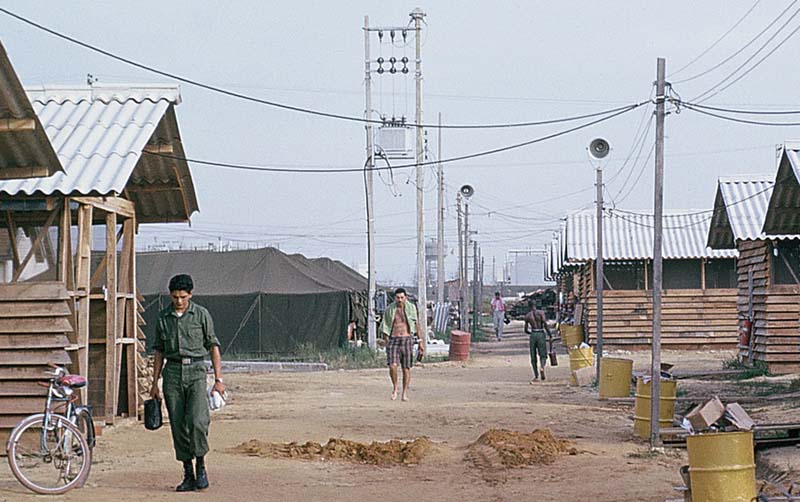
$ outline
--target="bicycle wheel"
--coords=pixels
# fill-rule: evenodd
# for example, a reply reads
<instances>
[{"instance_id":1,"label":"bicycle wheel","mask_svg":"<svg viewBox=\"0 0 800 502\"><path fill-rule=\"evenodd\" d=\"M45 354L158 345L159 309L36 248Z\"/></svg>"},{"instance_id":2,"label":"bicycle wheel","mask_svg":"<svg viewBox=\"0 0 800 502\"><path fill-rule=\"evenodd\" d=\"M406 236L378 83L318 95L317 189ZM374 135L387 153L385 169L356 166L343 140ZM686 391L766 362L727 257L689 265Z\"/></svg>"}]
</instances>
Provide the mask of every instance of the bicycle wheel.
<instances>
[{"instance_id":1,"label":"bicycle wheel","mask_svg":"<svg viewBox=\"0 0 800 502\"><path fill-rule=\"evenodd\" d=\"M8 462L14 476L27 488L39 494L62 494L77 486L82 486L88 475L91 462L91 453L86 440L78 428L61 415L51 415L49 426L44 427L44 414L37 414L26 418L14 429L8 439L7 448Z\"/></svg>"},{"instance_id":2,"label":"bicycle wheel","mask_svg":"<svg viewBox=\"0 0 800 502\"><path fill-rule=\"evenodd\" d=\"M93 420L91 413L87 407L78 407L75 412L76 424L82 433L87 442L88 447L92 452L96 443L96 439Z\"/></svg>"}]
</instances>

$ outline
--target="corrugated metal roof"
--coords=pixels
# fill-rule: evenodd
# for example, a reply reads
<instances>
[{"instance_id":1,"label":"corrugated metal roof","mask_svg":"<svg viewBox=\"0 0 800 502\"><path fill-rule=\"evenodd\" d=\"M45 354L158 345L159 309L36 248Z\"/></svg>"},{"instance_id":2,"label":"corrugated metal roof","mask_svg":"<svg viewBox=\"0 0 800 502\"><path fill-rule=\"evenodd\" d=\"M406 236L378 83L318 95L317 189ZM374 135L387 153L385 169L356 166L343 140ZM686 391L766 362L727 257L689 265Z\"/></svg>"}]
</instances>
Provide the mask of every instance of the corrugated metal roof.
<instances>
[{"instance_id":1,"label":"corrugated metal roof","mask_svg":"<svg viewBox=\"0 0 800 502\"><path fill-rule=\"evenodd\" d=\"M797 149L791 148L788 145L784 147L775 180L773 191L764 220L763 231L769 235L783 235L787 238L800 238L800 198L800 153Z\"/></svg>"},{"instance_id":2,"label":"corrugated metal roof","mask_svg":"<svg viewBox=\"0 0 800 502\"><path fill-rule=\"evenodd\" d=\"M59 160L26 94L1 42L0 44L0 119L4 125L12 125L7 120L33 121L32 128L19 123L14 124L14 130L0 131L0 179L8 179L27 178L33 176L47 176L62 170Z\"/></svg>"},{"instance_id":3,"label":"corrugated metal roof","mask_svg":"<svg viewBox=\"0 0 800 502\"><path fill-rule=\"evenodd\" d=\"M707 245L715 249L735 249L737 240L750 240L767 238L762 229L770 198L773 190L774 182L770 175L746 175L733 177L723 177L718 179L713 216L709 230Z\"/></svg>"},{"instance_id":4,"label":"corrugated metal roof","mask_svg":"<svg viewBox=\"0 0 800 502\"><path fill-rule=\"evenodd\" d=\"M135 203L139 222L186 221L198 207L188 164L184 161L144 153L145 148L167 148L172 156L181 159L185 157L173 107L181 102L178 87L174 85L96 86L89 87L43 87L28 90L28 95L65 170L45 178L17 180L0 182L0 192L10 195L51 195L126 194Z\"/></svg>"},{"instance_id":5,"label":"corrugated metal roof","mask_svg":"<svg viewBox=\"0 0 800 502\"><path fill-rule=\"evenodd\" d=\"M653 229L654 217L650 214L607 210L603 216L603 255L605 260L630 260L653 259ZM722 250L711 250L706 247L710 218L707 212L685 210L665 212L663 222L663 248L662 257L666 259L693 259L707 257L736 257L736 251ZM592 260L596 258L596 210L584 210L567 215L566 234L567 262Z\"/></svg>"}]
</instances>

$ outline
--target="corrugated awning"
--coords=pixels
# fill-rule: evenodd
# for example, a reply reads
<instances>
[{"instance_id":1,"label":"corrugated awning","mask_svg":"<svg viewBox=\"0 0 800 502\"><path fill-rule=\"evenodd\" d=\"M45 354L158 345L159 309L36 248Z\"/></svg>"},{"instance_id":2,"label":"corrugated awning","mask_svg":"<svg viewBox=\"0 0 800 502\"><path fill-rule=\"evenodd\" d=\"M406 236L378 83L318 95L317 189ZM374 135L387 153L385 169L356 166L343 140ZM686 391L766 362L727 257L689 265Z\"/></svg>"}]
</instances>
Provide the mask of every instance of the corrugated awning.
<instances>
[{"instance_id":1,"label":"corrugated awning","mask_svg":"<svg viewBox=\"0 0 800 502\"><path fill-rule=\"evenodd\" d=\"M177 85L124 85L106 86L96 85L91 87L44 87L27 90L28 96L64 168L64 172L54 174L46 178L0 181L0 193L11 195L120 195L134 202L139 222L146 223L187 221L198 206L191 176L185 157L174 109L181 102Z\"/></svg>"},{"instance_id":2,"label":"corrugated awning","mask_svg":"<svg viewBox=\"0 0 800 502\"><path fill-rule=\"evenodd\" d=\"M603 215L603 257L607 260L640 260L653 258L653 229L654 219L652 214L614 210L607 210ZM711 218L710 212L686 210L665 212L663 220L663 258L670 259L727 258L737 256L736 250L711 250L705 246ZM596 213L593 209L571 213L567 218L565 234L566 244L566 261L569 263L596 259Z\"/></svg>"},{"instance_id":3,"label":"corrugated awning","mask_svg":"<svg viewBox=\"0 0 800 502\"><path fill-rule=\"evenodd\" d=\"M1 42L0 44L0 180L49 176L62 170L62 166L50 141L26 94Z\"/></svg>"}]
</instances>

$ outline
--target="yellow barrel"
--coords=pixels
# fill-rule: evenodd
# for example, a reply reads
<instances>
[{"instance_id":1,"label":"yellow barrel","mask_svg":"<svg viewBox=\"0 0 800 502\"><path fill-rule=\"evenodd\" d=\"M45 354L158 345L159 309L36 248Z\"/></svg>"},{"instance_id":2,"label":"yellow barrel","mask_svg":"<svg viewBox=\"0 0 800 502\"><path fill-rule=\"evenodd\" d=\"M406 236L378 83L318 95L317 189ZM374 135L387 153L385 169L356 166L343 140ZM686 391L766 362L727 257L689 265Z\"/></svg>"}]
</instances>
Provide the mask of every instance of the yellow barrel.
<instances>
[{"instance_id":1,"label":"yellow barrel","mask_svg":"<svg viewBox=\"0 0 800 502\"><path fill-rule=\"evenodd\" d=\"M563 345L568 348L571 348L575 346L579 346L583 341L583 329L582 325L561 325L559 328Z\"/></svg>"},{"instance_id":2,"label":"yellow barrel","mask_svg":"<svg viewBox=\"0 0 800 502\"><path fill-rule=\"evenodd\" d=\"M644 383L643 378L638 377L635 392L634 429L634 434L644 439L649 438L650 432L651 392L651 382ZM674 411L676 396L676 380L662 380L660 383L660 407L659 428L664 427L669 427L673 424Z\"/></svg>"},{"instance_id":3,"label":"yellow barrel","mask_svg":"<svg viewBox=\"0 0 800 502\"><path fill-rule=\"evenodd\" d=\"M604 357L600 359L600 369L599 396L601 399L613 397L630 397L630 392L633 361L628 359L618 358Z\"/></svg>"},{"instance_id":4,"label":"yellow barrel","mask_svg":"<svg viewBox=\"0 0 800 502\"><path fill-rule=\"evenodd\" d=\"M742 502L755 500L757 494L755 472L753 431L748 431L729 432L687 435L686 439L687 443L692 501L697 502Z\"/></svg>"},{"instance_id":5,"label":"yellow barrel","mask_svg":"<svg viewBox=\"0 0 800 502\"><path fill-rule=\"evenodd\" d=\"M569 348L570 368L570 381L571 385L577 385L577 382L572 372L582 368L588 367L593 365L593 360L594 356L592 347L588 347L584 348Z\"/></svg>"}]
</instances>

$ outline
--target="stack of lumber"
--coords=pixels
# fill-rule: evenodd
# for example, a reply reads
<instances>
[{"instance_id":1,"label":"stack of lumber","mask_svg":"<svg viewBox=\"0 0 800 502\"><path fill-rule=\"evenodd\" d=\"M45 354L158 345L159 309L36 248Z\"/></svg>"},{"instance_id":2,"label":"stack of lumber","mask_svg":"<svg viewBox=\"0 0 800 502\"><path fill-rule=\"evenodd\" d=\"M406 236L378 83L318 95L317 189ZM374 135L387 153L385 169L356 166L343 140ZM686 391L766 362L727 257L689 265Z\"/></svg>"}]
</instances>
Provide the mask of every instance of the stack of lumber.
<instances>
[{"instance_id":1,"label":"stack of lumber","mask_svg":"<svg viewBox=\"0 0 800 502\"><path fill-rule=\"evenodd\" d=\"M677 289L664 291L662 297L662 313L661 336L662 346L666 349L735 349L738 341L737 293L735 289ZM613 290L603 292L603 347L625 349L649 349L652 338L652 291L638 290ZM596 336L596 293L592 292L588 299L585 313L588 323L588 334L593 344Z\"/></svg>"},{"instance_id":2,"label":"stack of lumber","mask_svg":"<svg viewBox=\"0 0 800 502\"><path fill-rule=\"evenodd\" d=\"M73 332L70 321L69 296L63 283L55 282L23 283L0 284L0 438L4 439L6 434L25 416L43 411L47 388L37 385L37 381L46 380L47 363L67 365L71 362L66 349L70 345L68 335Z\"/></svg>"}]
</instances>

